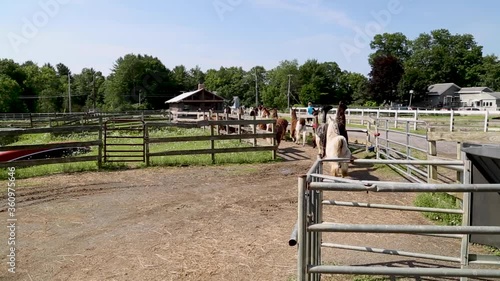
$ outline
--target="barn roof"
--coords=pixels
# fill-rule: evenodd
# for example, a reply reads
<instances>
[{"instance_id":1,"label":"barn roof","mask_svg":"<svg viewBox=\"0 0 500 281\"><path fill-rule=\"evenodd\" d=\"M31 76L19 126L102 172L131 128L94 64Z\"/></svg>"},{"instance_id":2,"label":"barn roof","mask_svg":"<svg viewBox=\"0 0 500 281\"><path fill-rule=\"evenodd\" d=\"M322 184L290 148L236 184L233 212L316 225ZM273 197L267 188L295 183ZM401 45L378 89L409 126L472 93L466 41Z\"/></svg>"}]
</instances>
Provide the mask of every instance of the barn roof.
<instances>
[{"instance_id":1,"label":"barn roof","mask_svg":"<svg viewBox=\"0 0 500 281\"><path fill-rule=\"evenodd\" d=\"M217 95L202 88L194 91L182 93L182 94L175 97L165 102L166 103L177 103L193 95L203 91L212 95L218 98L222 101L224 100L223 98Z\"/></svg>"}]
</instances>

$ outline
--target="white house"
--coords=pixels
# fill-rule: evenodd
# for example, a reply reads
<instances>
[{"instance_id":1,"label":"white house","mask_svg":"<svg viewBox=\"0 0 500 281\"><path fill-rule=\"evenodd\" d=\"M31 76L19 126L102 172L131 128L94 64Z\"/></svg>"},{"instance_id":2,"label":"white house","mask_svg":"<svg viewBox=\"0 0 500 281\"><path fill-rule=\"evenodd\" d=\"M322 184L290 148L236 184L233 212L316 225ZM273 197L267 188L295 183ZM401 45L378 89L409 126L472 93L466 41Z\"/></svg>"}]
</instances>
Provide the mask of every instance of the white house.
<instances>
[{"instance_id":1,"label":"white house","mask_svg":"<svg viewBox=\"0 0 500 281\"><path fill-rule=\"evenodd\" d=\"M465 87L467 88L462 88L457 92L460 97L462 107L468 107L477 108L481 110L486 110L491 111L500 110L500 92L495 92L487 87Z\"/></svg>"}]
</instances>

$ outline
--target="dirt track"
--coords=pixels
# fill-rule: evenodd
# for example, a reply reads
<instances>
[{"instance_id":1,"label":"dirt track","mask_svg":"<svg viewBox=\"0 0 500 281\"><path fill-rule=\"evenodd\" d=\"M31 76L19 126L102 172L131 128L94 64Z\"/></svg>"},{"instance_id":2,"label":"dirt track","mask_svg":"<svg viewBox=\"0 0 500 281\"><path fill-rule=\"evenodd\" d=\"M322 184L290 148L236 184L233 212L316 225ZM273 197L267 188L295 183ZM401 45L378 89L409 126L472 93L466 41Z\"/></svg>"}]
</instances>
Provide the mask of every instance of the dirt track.
<instances>
[{"instance_id":1,"label":"dirt track","mask_svg":"<svg viewBox=\"0 0 500 281\"><path fill-rule=\"evenodd\" d=\"M2 269L0 280L263 280L293 280L296 269L296 248L287 245L297 215L297 176L306 173L312 164L316 151L311 148L298 146L285 142L281 154L287 161L273 164L172 168L161 168L51 176L18 181L18 273L14 276ZM386 247L410 251L459 256L459 242L427 237L391 235L392 243L388 243L387 235L324 235L324 241L379 247ZM325 212L325 220L362 223L375 222L423 224L428 223L419 213L385 212L371 210L334 207ZM414 259L325 249L324 262L331 264L343 265L358 264L391 264L395 266L437 266L434 261L419 261ZM348 193L331 194L327 199L346 200L358 200L363 202L411 204L414 198L412 194L401 195ZM395 175L366 166L351 168L351 178L393 180ZM2 264L6 264L6 255L2 255ZM345 276L335 280L346 280Z\"/></svg>"}]
</instances>

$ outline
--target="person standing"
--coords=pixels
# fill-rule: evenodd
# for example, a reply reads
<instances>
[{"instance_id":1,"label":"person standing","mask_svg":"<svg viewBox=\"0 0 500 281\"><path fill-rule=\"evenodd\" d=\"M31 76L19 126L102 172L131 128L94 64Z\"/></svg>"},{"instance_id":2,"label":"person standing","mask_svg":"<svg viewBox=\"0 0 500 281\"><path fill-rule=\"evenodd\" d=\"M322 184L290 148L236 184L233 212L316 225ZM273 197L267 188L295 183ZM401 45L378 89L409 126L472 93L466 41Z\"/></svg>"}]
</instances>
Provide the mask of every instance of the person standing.
<instances>
[{"instance_id":1,"label":"person standing","mask_svg":"<svg viewBox=\"0 0 500 281\"><path fill-rule=\"evenodd\" d=\"M307 112L310 116L311 115L313 114L314 108L312 107L312 103L310 102L308 103Z\"/></svg>"}]
</instances>

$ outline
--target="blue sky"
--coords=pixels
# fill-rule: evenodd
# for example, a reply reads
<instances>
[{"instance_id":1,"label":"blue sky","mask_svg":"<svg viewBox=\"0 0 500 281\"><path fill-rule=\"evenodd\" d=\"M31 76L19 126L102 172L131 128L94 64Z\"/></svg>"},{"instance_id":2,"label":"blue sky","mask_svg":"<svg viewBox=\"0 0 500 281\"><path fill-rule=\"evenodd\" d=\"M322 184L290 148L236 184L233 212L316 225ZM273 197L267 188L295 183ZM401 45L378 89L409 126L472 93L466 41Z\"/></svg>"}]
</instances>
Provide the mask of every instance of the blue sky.
<instances>
[{"instance_id":1,"label":"blue sky","mask_svg":"<svg viewBox=\"0 0 500 281\"><path fill-rule=\"evenodd\" d=\"M0 0L0 58L11 58L18 62L32 60L41 65L47 61L53 64L64 63L75 73L79 73L83 67L93 67L108 75L116 59L128 53L146 54L158 57L169 68L182 64L189 68L199 65L202 70L224 66L241 66L247 70L256 65L262 65L268 69L275 67L283 60L297 59L301 63L308 59L337 62L343 70L359 72L366 75L370 71L367 58L372 51L368 46L373 34L387 32L402 32L411 39L435 29L445 28L454 34L471 33L483 48L485 54L500 54L500 39L498 35L500 2L481 0L473 1L459 0L279 0L113 0Z\"/></svg>"}]
</instances>

